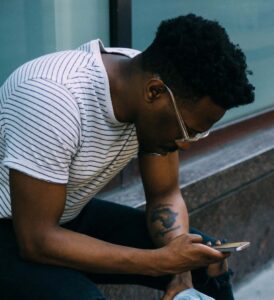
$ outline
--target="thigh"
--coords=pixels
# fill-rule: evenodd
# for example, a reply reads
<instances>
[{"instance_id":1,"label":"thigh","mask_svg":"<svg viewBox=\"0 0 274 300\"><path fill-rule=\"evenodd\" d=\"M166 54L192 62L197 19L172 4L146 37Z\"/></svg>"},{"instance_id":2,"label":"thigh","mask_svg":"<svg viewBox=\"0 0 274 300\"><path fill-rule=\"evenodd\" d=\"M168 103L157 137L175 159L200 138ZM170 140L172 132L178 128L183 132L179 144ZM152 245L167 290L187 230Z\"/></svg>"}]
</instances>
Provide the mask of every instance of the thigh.
<instances>
[{"instance_id":1,"label":"thigh","mask_svg":"<svg viewBox=\"0 0 274 300\"><path fill-rule=\"evenodd\" d=\"M12 222L7 220L0 220L0 289L1 299L6 300L32 300L36 299L43 300L80 300L105 299L92 281L84 274L80 272L65 268L39 264L28 262L20 258L18 248L12 226Z\"/></svg>"},{"instance_id":2,"label":"thigh","mask_svg":"<svg viewBox=\"0 0 274 300\"><path fill-rule=\"evenodd\" d=\"M150 249L154 247L151 239L150 239L146 224L145 212L142 210L122 205L107 201L95 199L92 199L77 217L72 221L63 225L65 228L91 236L115 244L146 249Z\"/></svg>"}]
</instances>

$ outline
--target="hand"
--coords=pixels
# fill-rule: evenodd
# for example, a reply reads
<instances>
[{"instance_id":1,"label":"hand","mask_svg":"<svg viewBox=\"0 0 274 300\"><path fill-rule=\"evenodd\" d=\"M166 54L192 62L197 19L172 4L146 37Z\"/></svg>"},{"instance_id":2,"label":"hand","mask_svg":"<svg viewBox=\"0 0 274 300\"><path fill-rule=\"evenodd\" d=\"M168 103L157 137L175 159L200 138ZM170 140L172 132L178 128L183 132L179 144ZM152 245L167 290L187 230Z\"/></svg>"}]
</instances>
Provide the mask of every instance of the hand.
<instances>
[{"instance_id":1,"label":"hand","mask_svg":"<svg viewBox=\"0 0 274 300\"><path fill-rule=\"evenodd\" d=\"M162 253L162 261L158 264L164 274L176 274L188 271L194 269L202 267L223 260L230 255L229 254L218 251L208 246L201 244L202 240L202 236L191 234L184 234L172 240L169 244L164 247L159 249Z\"/></svg>"},{"instance_id":2,"label":"hand","mask_svg":"<svg viewBox=\"0 0 274 300\"><path fill-rule=\"evenodd\" d=\"M193 287L192 280L191 272L190 271L175 275L171 281L168 285L166 289L165 293L162 299L163 300L172 300L177 294L186 289L191 288Z\"/></svg>"},{"instance_id":3,"label":"hand","mask_svg":"<svg viewBox=\"0 0 274 300\"><path fill-rule=\"evenodd\" d=\"M220 275L228 271L228 264L227 260L223 260L223 261L216 263L215 263L208 265L207 270L207 275L210 277L215 277ZM223 243L219 240L218 239L215 243L215 245L220 245ZM212 246L212 243L210 242L207 243L208 246Z\"/></svg>"}]
</instances>

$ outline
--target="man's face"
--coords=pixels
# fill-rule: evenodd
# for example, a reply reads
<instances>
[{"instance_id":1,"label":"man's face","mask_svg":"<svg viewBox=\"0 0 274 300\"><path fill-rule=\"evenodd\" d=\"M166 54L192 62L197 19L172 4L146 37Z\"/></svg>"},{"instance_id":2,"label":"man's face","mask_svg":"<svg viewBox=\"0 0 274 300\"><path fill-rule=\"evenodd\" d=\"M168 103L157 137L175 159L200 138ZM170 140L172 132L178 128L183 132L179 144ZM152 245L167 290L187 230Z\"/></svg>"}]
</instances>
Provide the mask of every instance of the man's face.
<instances>
[{"instance_id":1,"label":"man's face","mask_svg":"<svg viewBox=\"0 0 274 300\"><path fill-rule=\"evenodd\" d=\"M182 130L182 125L178 119L178 112L190 139L194 137L196 134L203 133L211 128L213 124L217 122L225 113L224 109L217 105L208 97L204 97L195 103L188 103L184 105L180 105L178 100L175 99L178 110L177 115L170 94L167 90L159 97L156 104L152 104L143 115L139 122L136 125L138 138L142 152L163 154L177 150L178 148L187 149L189 142L181 143L175 141L185 139L185 134Z\"/></svg>"}]
</instances>

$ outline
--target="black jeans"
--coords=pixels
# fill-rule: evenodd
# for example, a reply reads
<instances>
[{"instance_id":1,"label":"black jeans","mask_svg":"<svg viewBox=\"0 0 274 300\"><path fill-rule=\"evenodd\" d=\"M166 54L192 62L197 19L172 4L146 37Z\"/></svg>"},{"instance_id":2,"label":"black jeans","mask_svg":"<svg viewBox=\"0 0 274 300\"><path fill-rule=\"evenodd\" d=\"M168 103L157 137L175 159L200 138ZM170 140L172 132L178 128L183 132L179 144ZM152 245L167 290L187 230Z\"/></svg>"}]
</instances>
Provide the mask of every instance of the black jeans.
<instances>
[{"instance_id":1,"label":"black jeans","mask_svg":"<svg viewBox=\"0 0 274 300\"><path fill-rule=\"evenodd\" d=\"M96 286L96 283L120 283L138 284L164 290L172 276L153 277L137 275L120 275L88 274L67 268L28 262L20 258L18 248L13 229L11 220L0 220L0 299L5 300L92 300L106 299ZM153 248L146 226L145 216L143 211L101 200L93 199L82 211L78 217L64 225L65 228L104 240L112 243L146 249ZM192 272L194 287L218 300L233 300L233 296L229 279L230 273L228 272L215 278L209 278L206 273L206 269L200 269ZM214 242L214 239L202 234L205 242L210 241ZM192 233L201 233L195 229L191 229Z\"/></svg>"}]
</instances>

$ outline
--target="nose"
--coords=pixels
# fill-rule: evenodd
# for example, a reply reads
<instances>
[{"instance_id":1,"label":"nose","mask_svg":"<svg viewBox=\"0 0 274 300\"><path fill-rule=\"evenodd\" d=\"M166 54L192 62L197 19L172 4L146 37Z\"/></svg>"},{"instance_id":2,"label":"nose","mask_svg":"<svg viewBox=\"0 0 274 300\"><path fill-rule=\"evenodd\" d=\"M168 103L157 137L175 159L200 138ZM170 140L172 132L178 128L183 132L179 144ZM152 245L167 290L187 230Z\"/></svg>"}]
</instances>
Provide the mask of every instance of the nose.
<instances>
[{"instance_id":1,"label":"nose","mask_svg":"<svg viewBox=\"0 0 274 300\"><path fill-rule=\"evenodd\" d=\"M176 142L177 145L179 149L184 150L186 150L190 148L191 144L190 142Z\"/></svg>"}]
</instances>

